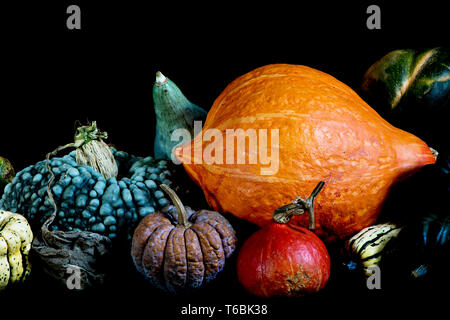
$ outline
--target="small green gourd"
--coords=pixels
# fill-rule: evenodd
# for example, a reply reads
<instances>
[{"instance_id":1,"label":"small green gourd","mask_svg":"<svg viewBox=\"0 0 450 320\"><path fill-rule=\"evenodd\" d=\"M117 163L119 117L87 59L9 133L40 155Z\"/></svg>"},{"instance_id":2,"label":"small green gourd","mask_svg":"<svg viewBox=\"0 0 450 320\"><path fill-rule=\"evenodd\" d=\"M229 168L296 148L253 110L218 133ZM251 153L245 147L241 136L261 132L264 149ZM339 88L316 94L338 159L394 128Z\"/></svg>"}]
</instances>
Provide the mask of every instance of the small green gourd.
<instances>
[{"instance_id":1,"label":"small green gourd","mask_svg":"<svg viewBox=\"0 0 450 320\"><path fill-rule=\"evenodd\" d=\"M172 141L172 133L177 129L185 129L189 131L191 139L193 138L194 130L194 120L203 121L206 119L207 111L199 107L188 100L181 91L176 84L166 77L160 72L156 72L156 80L153 89L153 97L156 116L156 132L154 144L154 153L156 158L166 159L171 160L173 148L180 143L186 143L189 141Z\"/></svg>"},{"instance_id":2,"label":"small green gourd","mask_svg":"<svg viewBox=\"0 0 450 320\"><path fill-rule=\"evenodd\" d=\"M6 158L0 157L0 194L1 194L5 185L11 182L15 175L14 169L11 163Z\"/></svg>"},{"instance_id":3,"label":"small green gourd","mask_svg":"<svg viewBox=\"0 0 450 320\"><path fill-rule=\"evenodd\" d=\"M373 64L364 75L361 87L361 97L388 121L395 126L412 133L424 140L428 145L440 151L448 150L448 138L447 121L450 110L450 48L433 48L425 50L406 49L392 51Z\"/></svg>"}]
</instances>

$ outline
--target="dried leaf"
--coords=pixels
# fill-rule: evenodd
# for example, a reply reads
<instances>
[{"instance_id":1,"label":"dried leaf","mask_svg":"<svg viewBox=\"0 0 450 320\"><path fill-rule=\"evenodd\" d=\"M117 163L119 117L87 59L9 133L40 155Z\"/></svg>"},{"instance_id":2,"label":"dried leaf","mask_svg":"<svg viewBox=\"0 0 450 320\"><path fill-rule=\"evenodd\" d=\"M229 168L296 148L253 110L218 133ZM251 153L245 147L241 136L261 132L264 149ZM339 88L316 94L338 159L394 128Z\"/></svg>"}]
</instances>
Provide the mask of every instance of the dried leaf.
<instances>
[{"instance_id":1,"label":"dried leaf","mask_svg":"<svg viewBox=\"0 0 450 320\"><path fill-rule=\"evenodd\" d=\"M62 285L67 286L67 280L70 276L67 270L77 268L80 270L79 289L83 290L90 287L98 286L104 282L106 275L104 272L103 267L111 252L111 239L96 233L84 231L50 231L46 228L47 224L44 223L41 236L34 239L32 248L40 258L46 272L52 277L59 281Z\"/></svg>"}]
</instances>

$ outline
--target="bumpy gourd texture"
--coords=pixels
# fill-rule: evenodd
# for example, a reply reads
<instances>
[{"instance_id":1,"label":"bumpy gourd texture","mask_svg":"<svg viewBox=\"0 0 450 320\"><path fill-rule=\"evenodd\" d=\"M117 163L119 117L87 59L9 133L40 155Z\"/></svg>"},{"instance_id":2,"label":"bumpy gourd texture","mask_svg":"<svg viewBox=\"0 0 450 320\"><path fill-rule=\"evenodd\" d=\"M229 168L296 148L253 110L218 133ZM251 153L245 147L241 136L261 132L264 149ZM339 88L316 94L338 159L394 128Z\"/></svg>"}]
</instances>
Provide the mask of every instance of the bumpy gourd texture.
<instances>
[{"instance_id":1,"label":"bumpy gourd texture","mask_svg":"<svg viewBox=\"0 0 450 320\"><path fill-rule=\"evenodd\" d=\"M4 289L10 284L22 281L27 278L31 270L31 266L28 260L28 256L33 238L33 235L30 227L27 221L22 215L0 210L0 291Z\"/></svg>"},{"instance_id":2,"label":"bumpy gourd texture","mask_svg":"<svg viewBox=\"0 0 450 320\"><path fill-rule=\"evenodd\" d=\"M62 157L57 157L50 159L50 166L55 176L51 190L58 208L57 217L51 226L51 230L82 231L91 231L107 236L112 239L123 233L130 234L136 225L139 219L169 204L163 193L157 186L162 183L170 184L170 173L165 160L156 160L151 157L144 158L132 156L127 153L111 149L119 167L119 175L124 177L119 179L114 178L106 179L99 173L95 171L89 166L77 165L74 152ZM6 186L4 195L0 201L0 208L15 212L22 212L30 222L33 228L39 228L53 212L54 208L47 194L47 186L50 176L46 166L46 161L42 161L19 172L12 182Z\"/></svg>"},{"instance_id":3,"label":"bumpy gourd texture","mask_svg":"<svg viewBox=\"0 0 450 320\"><path fill-rule=\"evenodd\" d=\"M392 185L400 179L424 166L435 162L432 152L425 143L413 135L393 127L383 119L350 88L330 75L305 66L277 64L261 67L241 76L228 85L211 107L202 132L190 143L175 149L175 154L182 162L187 172L202 188L209 204L216 210L231 213L238 217L262 226L271 221L274 210L298 197L304 197L322 180L326 185L316 199L315 228L318 235L329 241L343 239L375 222ZM221 161L208 162L197 158L197 144L208 156L208 150L214 150L216 155L222 150ZM253 132L255 143L246 142L241 144L241 152L237 142L228 148L228 130L235 130L235 136L242 141L250 141ZM219 140L202 139L210 129L220 133L224 141L221 146ZM304 215L292 218L294 224L308 226L308 217ZM264 155L274 155L272 161L273 171L266 174L270 164L266 164ZM233 158L245 155L243 165ZM278 140L272 140L272 134L278 134ZM227 160L229 154L233 155L231 163ZM250 157L258 160L250 164ZM218 152L212 147L219 144ZM268 139L262 139L265 131Z\"/></svg>"},{"instance_id":4,"label":"bumpy gourd texture","mask_svg":"<svg viewBox=\"0 0 450 320\"><path fill-rule=\"evenodd\" d=\"M146 216L140 223L134 234L131 253L137 270L146 277L153 286L172 293L176 293L181 291L197 289L213 280L224 267L225 259L231 256L236 247L237 239L234 230L230 224L223 216L216 212L205 210L195 212L186 206L188 220L192 225L188 228L176 225L176 210L174 206L169 206L161 212Z\"/></svg>"}]
</instances>

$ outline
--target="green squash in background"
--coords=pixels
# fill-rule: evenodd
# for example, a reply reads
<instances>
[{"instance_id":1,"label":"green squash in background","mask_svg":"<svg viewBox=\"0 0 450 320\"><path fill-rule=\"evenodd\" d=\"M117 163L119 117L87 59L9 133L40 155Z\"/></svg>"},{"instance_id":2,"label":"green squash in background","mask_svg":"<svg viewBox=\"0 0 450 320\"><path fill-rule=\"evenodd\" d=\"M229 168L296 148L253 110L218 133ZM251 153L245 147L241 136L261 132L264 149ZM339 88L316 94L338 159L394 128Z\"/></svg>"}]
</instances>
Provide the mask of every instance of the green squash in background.
<instances>
[{"instance_id":1,"label":"green squash in background","mask_svg":"<svg viewBox=\"0 0 450 320\"><path fill-rule=\"evenodd\" d=\"M392 51L373 64L364 75L361 88L361 95L366 102L380 113L383 117L394 125L407 131L414 133L427 142L430 147L440 150L448 148L448 131L444 129L448 122L450 82L450 50L446 48L434 48L425 50L417 50L409 49Z\"/></svg>"}]
</instances>

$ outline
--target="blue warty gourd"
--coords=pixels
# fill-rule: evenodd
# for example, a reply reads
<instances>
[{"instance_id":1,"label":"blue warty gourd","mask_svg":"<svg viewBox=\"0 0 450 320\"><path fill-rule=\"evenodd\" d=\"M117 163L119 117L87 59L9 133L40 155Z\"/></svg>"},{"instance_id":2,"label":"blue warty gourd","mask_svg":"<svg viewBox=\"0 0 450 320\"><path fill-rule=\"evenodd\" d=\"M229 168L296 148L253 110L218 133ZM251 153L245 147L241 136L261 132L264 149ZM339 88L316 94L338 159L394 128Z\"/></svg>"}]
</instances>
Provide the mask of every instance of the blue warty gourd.
<instances>
[{"instance_id":1,"label":"blue warty gourd","mask_svg":"<svg viewBox=\"0 0 450 320\"><path fill-rule=\"evenodd\" d=\"M170 179L171 173L166 160L158 160L151 157L136 157L124 152L110 148L118 165L120 179L113 177L106 179L98 172L89 166L76 164L76 150L62 157L55 157L49 160L49 165L55 177L51 190L58 210L56 218L49 230L82 231L91 231L107 236L112 239L120 235L130 236L138 222L141 218L166 206L170 203L158 186L162 183L171 185ZM53 213L54 207L47 194L47 185L51 175L46 167L46 161L41 161L20 171L10 184L6 186L0 204L0 209L22 213L29 221L33 228L39 228Z\"/></svg>"}]
</instances>

